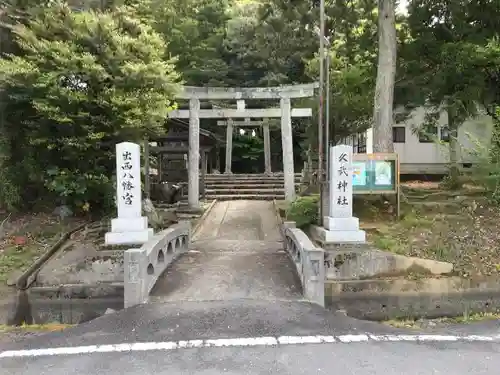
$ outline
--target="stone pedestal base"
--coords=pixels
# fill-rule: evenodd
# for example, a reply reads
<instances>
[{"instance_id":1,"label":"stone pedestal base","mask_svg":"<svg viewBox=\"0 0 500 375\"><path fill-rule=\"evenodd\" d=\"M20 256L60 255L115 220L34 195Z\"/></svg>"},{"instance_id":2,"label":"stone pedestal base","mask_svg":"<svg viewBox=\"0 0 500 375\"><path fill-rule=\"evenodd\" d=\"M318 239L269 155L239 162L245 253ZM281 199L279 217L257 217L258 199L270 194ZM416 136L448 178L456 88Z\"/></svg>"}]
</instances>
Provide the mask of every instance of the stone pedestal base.
<instances>
[{"instance_id":1,"label":"stone pedestal base","mask_svg":"<svg viewBox=\"0 0 500 375\"><path fill-rule=\"evenodd\" d=\"M326 216L323 220L324 228L318 228L319 235L325 243L362 243L366 242L366 235L365 231L359 229L359 219L354 217L346 218L335 218Z\"/></svg>"},{"instance_id":2,"label":"stone pedestal base","mask_svg":"<svg viewBox=\"0 0 500 375\"><path fill-rule=\"evenodd\" d=\"M320 235L325 243L362 243L366 242L366 235L365 231L361 230L351 231L331 231L324 228L320 228Z\"/></svg>"},{"instance_id":3,"label":"stone pedestal base","mask_svg":"<svg viewBox=\"0 0 500 375\"><path fill-rule=\"evenodd\" d=\"M105 234L105 245L142 245L149 241L154 235L153 229L149 228L149 229L141 231L129 232L109 232Z\"/></svg>"},{"instance_id":4,"label":"stone pedestal base","mask_svg":"<svg viewBox=\"0 0 500 375\"><path fill-rule=\"evenodd\" d=\"M116 218L111 220L111 232L105 233L105 245L141 245L147 242L154 234L153 229L148 228L148 218L144 216L143 217L121 218Z\"/></svg>"},{"instance_id":5,"label":"stone pedestal base","mask_svg":"<svg viewBox=\"0 0 500 375\"><path fill-rule=\"evenodd\" d=\"M333 218L326 215L323 219L323 226L327 229L331 231L352 231L359 230L359 219L355 217L345 218Z\"/></svg>"},{"instance_id":6,"label":"stone pedestal base","mask_svg":"<svg viewBox=\"0 0 500 375\"><path fill-rule=\"evenodd\" d=\"M140 231L144 231L148 229L148 218L144 216L140 217L126 218L116 218L111 220L111 232L119 232Z\"/></svg>"}]
</instances>

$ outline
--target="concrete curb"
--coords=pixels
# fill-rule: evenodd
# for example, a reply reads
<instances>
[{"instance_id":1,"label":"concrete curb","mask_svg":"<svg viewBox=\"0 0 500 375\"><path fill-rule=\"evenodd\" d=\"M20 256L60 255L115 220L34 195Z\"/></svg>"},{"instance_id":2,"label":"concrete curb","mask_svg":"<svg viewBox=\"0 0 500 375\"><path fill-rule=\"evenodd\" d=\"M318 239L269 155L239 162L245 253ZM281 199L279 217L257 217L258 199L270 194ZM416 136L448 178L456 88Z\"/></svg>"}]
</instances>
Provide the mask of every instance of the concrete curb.
<instances>
[{"instance_id":1,"label":"concrete curb","mask_svg":"<svg viewBox=\"0 0 500 375\"><path fill-rule=\"evenodd\" d=\"M352 317L377 321L406 318L418 319L422 318L431 319L443 317L455 317L473 313L496 312L500 309L500 285L498 280L494 279L472 280L455 277L438 277L412 280L406 279L379 279L339 281L327 280L325 286L325 295L326 305L334 310L343 310Z\"/></svg>"},{"instance_id":2,"label":"concrete curb","mask_svg":"<svg viewBox=\"0 0 500 375\"><path fill-rule=\"evenodd\" d=\"M17 290L26 290L36 279L38 273L41 268L62 246L70 237L74 233L82 229L89 224L88 222L78 226L67 232L50 248L38 259L17 279L16 286Z\"/></svg>"},{"instance_id":3,"label":"concrete curb","mask_svg":"<svg viewBox=\"0 0 500 375\"><path fill-rule=\"evenodd\" d=\"M73 294L77 294L82 298L98 298L107 297L111 295L121 296L124 286L124 282L110 282L108 283L76 284L69 284L41 286L37 286L30 288L30 293L34 296L53 298L60 296L66 296L73 297ZM115 290L120 292L113 293L109 293L109 290ZM87 293L82 293L83 290Z\"/></svg>"},{"instance_id":4,"label":"concrete curb","mask_svg":"<svg viewBox=\"0 0 500 375\"><path fill-rule=\"evenodd\" d=\"M31 322L37 324L43 324L56 321L66 324L79 324L96 318L105 314L110 309L117 311L123 309L124 305L124 283L116 282L111 283L77 284L65 284L58 286L32 287L26 295L28 299Z\"/></svg>"},{"instance_id":5,"label":"concrete curb","mask_svg":"<svg viewBox=\"0 0 500 375\"><path fill-rule=\"evenodd\" d=\"M203 214L198 221L196 225L192 230L191 240L192 239L193 241L195 237L202 225L206 219L217 202L217 199L213 199L212 201Z\"/></svg>"}]
</instances>

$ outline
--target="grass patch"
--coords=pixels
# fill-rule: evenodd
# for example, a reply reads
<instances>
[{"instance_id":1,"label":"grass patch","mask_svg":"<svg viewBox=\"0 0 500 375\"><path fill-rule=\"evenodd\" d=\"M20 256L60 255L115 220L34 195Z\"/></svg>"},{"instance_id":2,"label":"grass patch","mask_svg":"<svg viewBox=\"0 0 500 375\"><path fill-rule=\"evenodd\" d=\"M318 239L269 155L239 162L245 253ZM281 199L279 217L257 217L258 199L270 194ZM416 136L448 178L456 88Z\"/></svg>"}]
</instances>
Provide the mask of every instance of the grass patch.
<instances>
[{"instance_id":1,"label":"grass patch","mask_svg":"<svg viewBox=\"0 0 500 375\"><path fill-rule=\"evenodd\" d=\"M47 324L36 324L30 325L14 326L0 325L0 333L21 332L57 332L75 326L71 325L56 323L49 323Z\"/></svg>"},{"instance_id":2,"label":"grass patch","mask_svg":"<svg viewBox=\"0 0 500 375\"><path fill-rule=\"evenodd\" d=\"M400 328L419 329L426 325L429 325L429 321L433 325L465 324L469 324L483 321L500 320L500 313L496 312L497 313L479 313L469 314L465 313L461 316L455 317L444 317L435 319L425 320L417 320L408 318L402 319L397 319L389 320L382 323L389 325L393 327Z\"/></svg>"},{"instance_id":3,"label":"grass patch","mask_svg":"<svg viewBox=\"0 0 500 375\"><path fill-rule=\"evenodd\" d=\"M465 314L461 316L453 318L442 318L439 320L440 322L457 323L463 323L463 324L483 321L494 320L500 320L500 313L496 312L497 313L483 313L469 314Z\"/></svg>"},{"instance_id":4,"label":"grass patch","mask_svg":"<svg viewBox=\"0 0 500 375\"><path fill-rule=\"evenodd\" d=\"M421 328L421 325L416 320L410 319L394 319L392 320L384 321L383 324L391 326L397 328L401 328L416 329Z\"/></svg>"}]
</instances>

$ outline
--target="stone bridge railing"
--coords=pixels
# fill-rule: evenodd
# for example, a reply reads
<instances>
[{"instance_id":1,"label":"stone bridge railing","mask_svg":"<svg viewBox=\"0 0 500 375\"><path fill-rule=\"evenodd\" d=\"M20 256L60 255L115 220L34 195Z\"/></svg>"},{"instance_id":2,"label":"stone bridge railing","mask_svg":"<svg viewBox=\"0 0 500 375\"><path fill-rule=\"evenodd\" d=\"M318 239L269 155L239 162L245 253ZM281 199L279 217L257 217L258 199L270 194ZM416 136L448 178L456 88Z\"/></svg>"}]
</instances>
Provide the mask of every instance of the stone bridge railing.
<instances>
[{"instance_id":1,"label":"stone bridge railing","mask_svg":"<svg viewBox=\"0 0 500 375\"><path fill-rule=\"evenodd\" d=\"M304 295L307 300L314 302L324 307L325 305L325 281L324 250L315 246L308 237L302 230L295 227L295 222L283 222L282 233L285 240L285 249L291 258L295 265L302 285Z\"/></svg>"},{"instance_id":2,"label":"stone bridge railing","mask_svg":"<svg viewBox=\"0 0 500 375\"><path fill-rule=\"evenodd\" d=\"M187 251L191 235L191 223L187 221L175 224L157 234L139 249L130 249L124 252L124 308L148 302L150 293L156 282L165 270L178 256Z\"/></svg>"}]
</instances>

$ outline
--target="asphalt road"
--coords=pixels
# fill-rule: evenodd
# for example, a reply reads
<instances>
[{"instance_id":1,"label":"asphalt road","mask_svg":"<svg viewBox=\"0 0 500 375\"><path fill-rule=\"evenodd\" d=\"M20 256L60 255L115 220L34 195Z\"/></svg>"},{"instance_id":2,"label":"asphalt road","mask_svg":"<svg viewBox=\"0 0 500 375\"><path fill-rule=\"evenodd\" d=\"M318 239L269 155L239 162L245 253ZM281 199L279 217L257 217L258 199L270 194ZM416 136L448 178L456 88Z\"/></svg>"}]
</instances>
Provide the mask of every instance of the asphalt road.
<instances>
[{"instance_id":1,"label":"asphalt road","mask_svg":"<svg viewBox=\"0 0 500 375\"><path fill-rule=\"evenodd\" d=\"M497 322L481 325L450 327L446 331L420 332L394 329L380 324L352 319L340 314L335 314L309 303L298 301L268 301L237 300L233 301L160 303L139 306L108 315L59 333L51 333L0 348L0 374L57 375L76 374L80 375L169 374L198 374L203 375L222 374L340 374L344 375L389 374L421 375L438 374L458 375L465 374L497 374L500 367L500 330ZM98 346L129 343L127 345ZM33 350L24 353L18 350Z\"/></svg>"}]
</instances>

